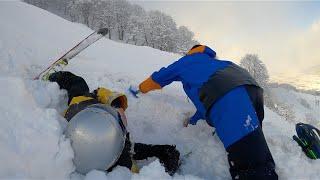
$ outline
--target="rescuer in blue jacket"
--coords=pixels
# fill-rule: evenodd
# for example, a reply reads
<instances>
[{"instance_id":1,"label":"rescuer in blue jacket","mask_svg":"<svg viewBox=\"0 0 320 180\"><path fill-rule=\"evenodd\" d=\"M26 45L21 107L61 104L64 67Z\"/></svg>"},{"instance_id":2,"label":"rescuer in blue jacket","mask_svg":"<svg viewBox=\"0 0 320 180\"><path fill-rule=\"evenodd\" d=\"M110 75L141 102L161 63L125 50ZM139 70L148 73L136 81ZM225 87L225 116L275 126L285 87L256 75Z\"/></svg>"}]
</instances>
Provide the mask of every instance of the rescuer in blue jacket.
<instances>
[{"instance_id":1,"label":"rescuer in blue jacket","mask_svg":"<svg viewBox=\"0 0 320 180\"><path fill-rule=\"evenodd\" d=\"M197 110L195 114L190 118L189 123L195 125L199 119L206 120L209 125L215 127L217 134L223 143L228 153L228 159L230 167L230 172L233 179L278 179L275 169L275 164L262 131L262 121L264 117L263 90L247 71L235 64L229 61L225 61L216 59L216 52L206 46L200 45L196 45L182 58L168 66L161 69L153 74L139 85L139 92L146 93L152 90L160 89L174 81L178 81L182 82L184 90L195 106Z\"/></svg>"}]
</instances>

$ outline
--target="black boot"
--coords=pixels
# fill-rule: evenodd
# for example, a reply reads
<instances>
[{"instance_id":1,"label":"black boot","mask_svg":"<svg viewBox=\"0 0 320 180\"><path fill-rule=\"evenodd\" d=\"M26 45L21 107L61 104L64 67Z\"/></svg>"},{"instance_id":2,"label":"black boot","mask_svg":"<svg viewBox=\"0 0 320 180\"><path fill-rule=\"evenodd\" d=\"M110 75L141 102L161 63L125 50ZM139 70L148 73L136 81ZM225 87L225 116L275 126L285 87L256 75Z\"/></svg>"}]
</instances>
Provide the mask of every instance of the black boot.
<instances>
[{"instance_id":1,"label":"black boot","mask_svg":"<svg viewBox=\"0 0 320 180\"><path fill-rule=\"evenodd\" d=\"M132 157L136 160L140 160L145 159L149 157L157 157L160 161L160 163L165 167L165 171L169 174L172 175L178 170L180 163L179 165L180 154L179 152L174 145L150 145L146 144L136 143L134 149L135 153Z\"/></svg>"}]
</instances>

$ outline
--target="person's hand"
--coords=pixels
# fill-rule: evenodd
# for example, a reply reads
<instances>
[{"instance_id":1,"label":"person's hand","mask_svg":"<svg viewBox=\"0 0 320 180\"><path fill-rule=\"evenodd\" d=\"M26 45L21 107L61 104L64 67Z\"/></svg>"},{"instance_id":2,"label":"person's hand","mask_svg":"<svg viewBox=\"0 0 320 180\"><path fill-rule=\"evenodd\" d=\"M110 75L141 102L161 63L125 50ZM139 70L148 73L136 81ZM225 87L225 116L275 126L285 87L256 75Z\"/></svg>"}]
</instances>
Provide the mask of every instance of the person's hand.
<instances>
[{"instance_id":1,"label":"person's hand","mask_svg":"<svg viewBox=\"0 0 320 180\"><path fill-rule=\"evenodd\" d=\"M178 169L180 165L180 152L177 150L175 145L154 145L152 148L152 149L155 153L156 154L155 157L159 158L160 162L164 167L166 172L170 175L173 176Z\"/></svg>"}]
</instances>

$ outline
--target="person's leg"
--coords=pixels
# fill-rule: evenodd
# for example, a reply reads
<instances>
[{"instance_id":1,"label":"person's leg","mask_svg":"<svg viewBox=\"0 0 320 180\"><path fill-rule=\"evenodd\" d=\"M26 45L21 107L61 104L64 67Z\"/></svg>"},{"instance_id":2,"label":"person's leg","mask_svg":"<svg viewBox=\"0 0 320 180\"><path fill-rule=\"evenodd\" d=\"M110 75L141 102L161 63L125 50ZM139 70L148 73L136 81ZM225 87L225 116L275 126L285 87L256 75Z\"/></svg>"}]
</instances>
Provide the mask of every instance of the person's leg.
<instances>
[{"instance_id":1,"label":"person's leg","mask_svg":"<svg viewBox=\"0 0 320 180\"><path fill-rule=\"evenodd\" d=\"M137 143L134 144L134 151L132 155L130 136L127 132L125 146L119 158L115 164L106 171L111 172L113 168L119 165L119 166L123 166L128 168L131 169L133 164L132 160L144 160L148 158L149 157L157 157L164 166L166 171L167 172L171 175L173 175L177 170L179 166L179 159L180 153L176 150L175 146L169 145L156 145Z\"/></svg>"},{"instance_id":2,"label":"person's leg","mask_svg":"<svg viewBox=\"0 0 320 180\"><path fill-rule=\"evenodd\" d=\"M178 170L179 166L179 162L180 154L178 150L172 145L153 145L149 144L135 143L134 148L134 152L133 159L136 160L143 160L148 158L149 157L157 157L164 166L166 171L167 172L171 175L172 175Z\"/></svg>"},{"instance_id":3,"label":"person's leg","mask_svg":"<svg viewBox=\"0 0 320 180\"><path fill-rule=\"evenodd\" d=\"M248 86L247 84L246 89L246 90L249 96L256 113L257 113L258 118L260 122L261 130L262 135L263 135L262 124L264 117L264 100L263 89L255 86ZM269 150L268 146L266 144L266 148L268 148L268 162L272 162L270 163L274 165L272 166L275 166L275 163L270 151Z\"/></svg>"},{"instance_id":4,"label":"person's leg","mask_svg":"<svg viewBox=\"0 0 320 180\"><path fill-rule=\"evenodd\" d=\"M77 76L70 72L66 71L61 71L53 73L49 76L49 80L53 82L57 82L61 89L63 89L67 90L68 94L68 104L69 104L73 97L80 96L84 95L89 94L89 88L87 84L83 78L79 76Z\"/></svg>"},{"instance_id":5,"label":"person's leg","mask_svg":"<svg viewBox=\"0 0 320 180\"><path fill-rule=\"evenodd\" d=\"M111 172L113 168L119 165L119 166L123 166L126 167L131 170L132 166L133 162L132 164L131 146L130 136L128 132L126 135L126 137L125 146L122 152L122 153L116 163L107 170L109 172Z\"/></svg>"},{"instance_id":6,"label":"person's leg","mask_svg":"<svg viewBox=\"0 0 320 180\"><path fill-rule=\"evenodd\" d=\"M256 113L245 87L238 87L225 95L224 97L217 101L210 111L210 119L215 127L217 134L223 143L228 153L228 157L230 165L230 173L233 179L277 179L278 177L275 171L275 165L261 128L257 113Z\"/></svg>"},{"instance_id":7,"label":"person's leg","mask_svg":"<svg viewBox=\"0 0 320 180\"><path fill-rule=\"evenodd\" d=\"M275 171L275 164L267 144L263 133L260 127L254 131L228 147L226 149L228 153L228 159L230 167L230 172L233 179L258 180L256 179L263 180L274 180L279 179Z\"/></svg>"}]
</instances>

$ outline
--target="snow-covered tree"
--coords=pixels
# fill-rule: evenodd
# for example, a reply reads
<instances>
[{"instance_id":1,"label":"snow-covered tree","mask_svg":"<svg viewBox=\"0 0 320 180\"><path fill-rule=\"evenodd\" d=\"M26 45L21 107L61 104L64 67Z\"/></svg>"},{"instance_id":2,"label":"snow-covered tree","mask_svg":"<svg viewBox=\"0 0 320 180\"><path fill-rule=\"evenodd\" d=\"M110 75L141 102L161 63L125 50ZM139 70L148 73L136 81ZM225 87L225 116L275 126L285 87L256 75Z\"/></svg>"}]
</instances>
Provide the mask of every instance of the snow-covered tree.
<instances>
[{"instance_id":1,"label":"snow-covered tree","mask_svg":"<svg viewBox=\"0 0 320 180\"><path fill-rule=\"evenodd\" d=\"M99 1L96 6L96 11L94 12L95 16L95 23L94 23L97 28L107 27L109 30L114 30L116 27L116 19L114 11L113 13L114 2L113 0L110 0L106 1ZM109 35L109 39L111 39L112 32L110 32Z\"/></svg>"},{"instance_id":2,"label":"snow-covered tree","mask_svg":"<svg viewBox=\"0 0 320 180\"><path fill-rule=\"evenodd\" d=\"M177 37L176 35L177 45L177 51L175 52L181 53L185 53L192 47L197 44L200 44L197 41L193 40L194 36L194 33L191 31L185 26L180 26L177 31Z\"/></svg>"},{"instance_id":3,"label":"snow-covered tree","mask_svg":"<svg viewBox=\"0 0 320 180\"><path fill-rule=\"evenodd\" d=\"M119 40L128 43L132 43L136 45L141 45L150 46L165 51L180 53L185 53L189 48L198 43L193 39L194 35L187 27L183 26L178 28L173 18L159 11L153 11L147 12L140 6L131 4L126 0L68 0L70 1L60 0L49 1L43 0L24 0L26 2L47 10L74 22L82 23L95 30L106 26L110 30L109 39Z\"/></svg>"},{"instance_id":4,"label":"snow-covered tree","mask_svg":"<svg viewBox=\"0 0 320 180\"><path fill-rule=\"evenodd\" d=\"M130 15L130 4L125 0L118 0L114 2L114 12L118 30L118 39L120 40L124 40L125 31L127 30L128 23Z\"/></svg>"},{"instance_id":5,"label":"snow-covered tree","mask_svg":"<svg viewBox=\"0 0 320 180\"><path fill-rule=\"evenodd\" d=\"M24 0L25 2L41 8L43 9L47 9L49 6L48 2L49 3L47 0Z\"/></svg>"},{"instance_id":6,"label":"snow-covered tree","mask_svg":"<svg viewBox=\"0 0 320 180\"><path fill-rule=\"evenodd\" d=\"M254 54L247 54L241 59L240 63L240 67L241 66L247 70L259 84L261 86L264 88L266 88L269 80L269 76L268 71L264 63L259 59L258 55Z\"/></svg>"},{"instance_id":7,"label":"snow-covered tree","mask_svg":"<svg viewBox=\"0 0 320 180\"><path fill-rule=\"evenodd\" d=\"M132 41L136 46L139 42L143 42L143 40L145 37L143 36L144 32L145 22L146 24L145 16L146 18L146 13L142 7L137 5L133 5L131 9L131 14L129 19L127 28L126 33L127 34L126 41L127 42Z\"/></svg>"},{"instance_id":8,"label":"snow-covered tree","mask_svg":"<svg viewBox=\"0 0 320 180\"><path fill-rule=\"evenodd\" d=\"M80 14L82 18L83 23L88 26L90 27L91 23L91 19L94 11L94 5L92 1L90 0L82 0L77 2L76 1L75 7L76 5L75 9L77 9Z\"/></svg>"},{"instance_id":9,"label":"snow-covered tree","mask_svg":"<svg viewBox=\"0 0 320 180\"><path fill-rule=\"evenodd\" d=\"M272 91L269 87L268 83L269 79L269 76L268 71L265 65L259 58L256 54L247 54L242 58L240 62L240 66L241 66L247 70L264 90L264 104L269 108L281 116L285 117L287 119L294 119L294 113L293 113L291 108L282 103L278 102L277 98L273 95Z\"/></svg>"},{"instance_id":10,"label":"snow-covered tree","mask_svg":"<svg viewBox=\"0 0 320 180\"><path fill-rule=\"evenodd\" d=\"M171 52L175 52L176 48L176 43L175 38L177 30L176 25L176 24L173 19L169 16L159 11L150 11L148 14L149 32L150 36L149 43L153 47L162 50Z\"/></svg>"}]
</instances>

